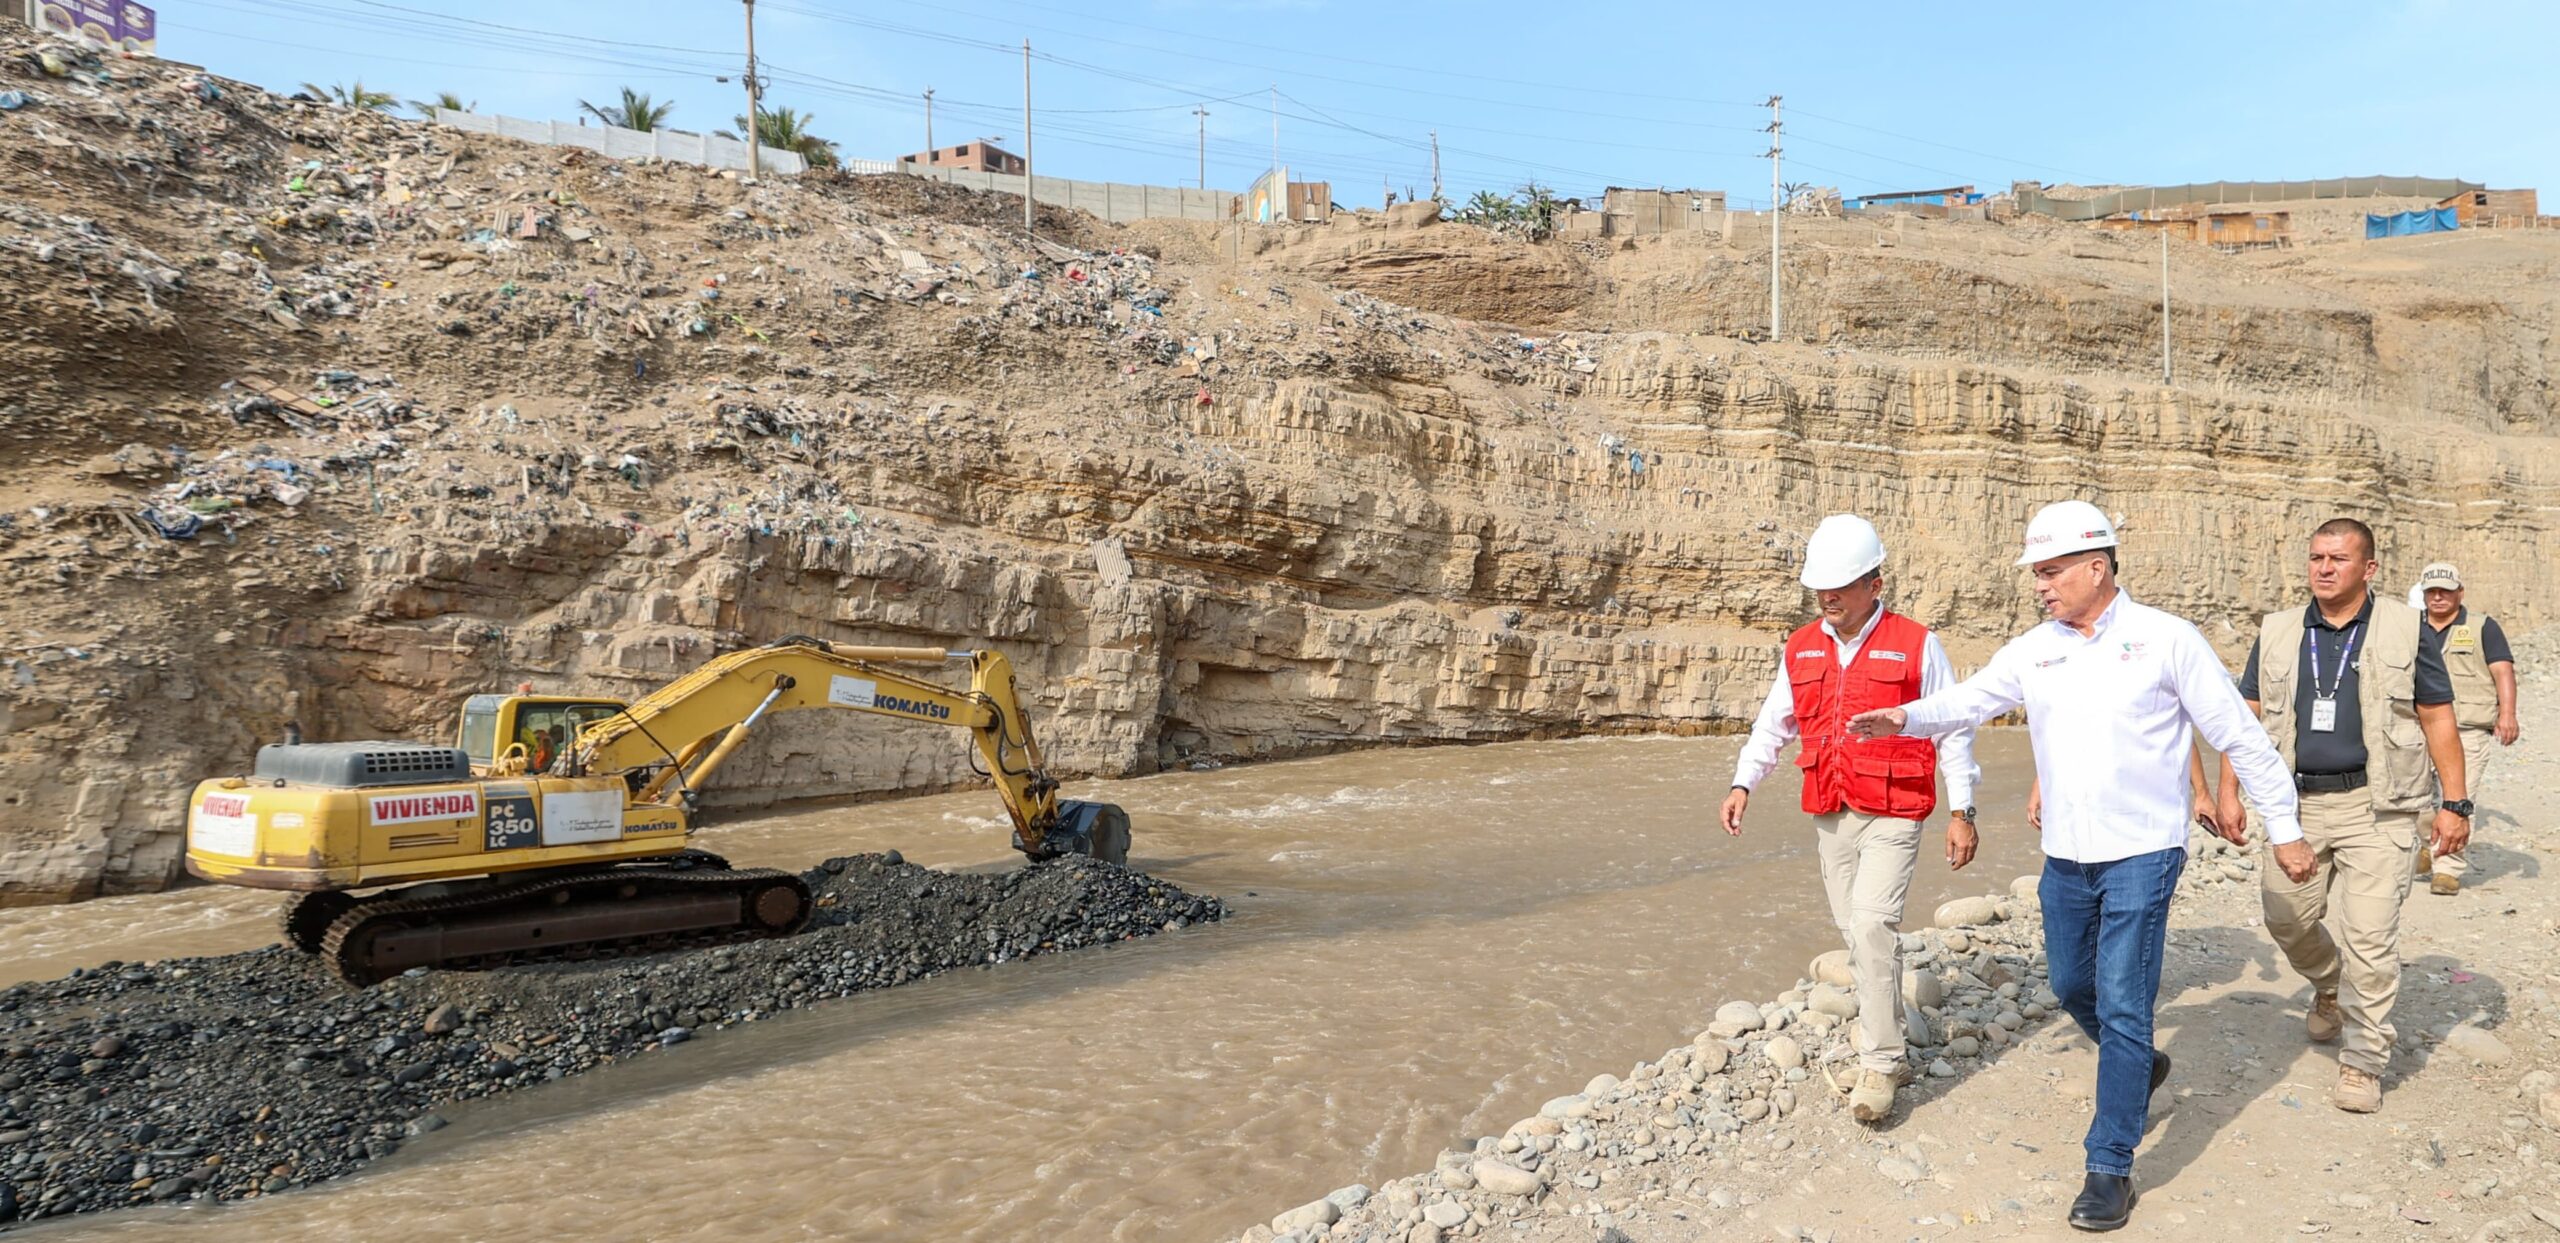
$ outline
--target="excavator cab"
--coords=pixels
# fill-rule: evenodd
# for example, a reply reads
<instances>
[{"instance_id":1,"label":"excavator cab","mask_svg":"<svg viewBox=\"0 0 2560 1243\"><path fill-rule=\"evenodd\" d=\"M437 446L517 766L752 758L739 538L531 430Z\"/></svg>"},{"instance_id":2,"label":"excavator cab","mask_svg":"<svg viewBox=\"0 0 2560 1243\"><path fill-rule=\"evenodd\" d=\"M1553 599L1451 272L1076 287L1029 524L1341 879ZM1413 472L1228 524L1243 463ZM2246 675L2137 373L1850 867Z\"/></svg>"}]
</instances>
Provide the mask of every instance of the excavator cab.
<instances>
[{"instance_id":1,"label":"excavator cab","mask_svg":"<svg viewBox=\"0 0 2560 1243\"><path fill-rule=\"evenodd\" d=\"M563 749L590 725L622 714L627 706L620 701L586 697L482 694L469 697L462 707L456 746L469 756L474 775L487 776L502 769L516 773L538 773L548 771Z\"/></svg>"}]
</instances>

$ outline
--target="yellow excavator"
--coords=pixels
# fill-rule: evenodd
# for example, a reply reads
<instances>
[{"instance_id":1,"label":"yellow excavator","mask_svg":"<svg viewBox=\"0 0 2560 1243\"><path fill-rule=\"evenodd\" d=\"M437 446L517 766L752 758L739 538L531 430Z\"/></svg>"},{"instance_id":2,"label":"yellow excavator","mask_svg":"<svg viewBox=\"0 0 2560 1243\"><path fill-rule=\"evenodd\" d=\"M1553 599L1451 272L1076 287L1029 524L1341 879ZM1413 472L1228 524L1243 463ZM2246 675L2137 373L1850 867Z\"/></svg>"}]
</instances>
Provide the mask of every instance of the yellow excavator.
<instances>
[{"instance_id":1,"label":"yellow excavator","mask_svg":"<svg viewBox=\"0 0 2560 1243\"><path fill-rule=\"evenodd\" d=\"M455 747L380 740L303 744L296 732L259 750L251 775L200 782L189 805L187 869L213 882L299 892L280 917L286 940L359 988L416 967L483 967L538 956L590 956L795 933L809 920L813 896L796 873L731 867L716 855L688 848L700 792L756 726L773 712L830 708L968 730L1014 825L1014 846L1034 862L1073 853L1126 863L1129 820L1114 804L1058 799L1016 691L1010 662L995 650L854 646L796 636L717 657L635 703L580 696L474 695L462 705ZM971 685L959 692L887 666L967 664Z\"/></svg>"}]
</instances>

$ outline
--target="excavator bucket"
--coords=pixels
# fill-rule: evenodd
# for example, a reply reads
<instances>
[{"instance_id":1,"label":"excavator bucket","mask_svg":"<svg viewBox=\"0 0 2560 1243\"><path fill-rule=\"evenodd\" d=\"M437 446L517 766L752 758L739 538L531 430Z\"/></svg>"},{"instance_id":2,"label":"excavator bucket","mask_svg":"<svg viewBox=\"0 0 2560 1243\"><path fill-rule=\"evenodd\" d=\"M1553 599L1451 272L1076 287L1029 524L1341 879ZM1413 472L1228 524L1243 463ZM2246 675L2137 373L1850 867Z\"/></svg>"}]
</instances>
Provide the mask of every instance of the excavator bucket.
<instances>
[{"instance_id":1,"label":"excavator bucket","mask_svg":"<svg viewBox=\"0 0 2560 1243\"><path fill-rule=\"evenodd\" d=\"M1115 804L1060 799L1056 822L1044 839L1045 853L1049 858L1067 854L1084 854L1116 865L1126 865L1131 838L1130 821L1125 811Z\"/></svg>"}]
</instances>

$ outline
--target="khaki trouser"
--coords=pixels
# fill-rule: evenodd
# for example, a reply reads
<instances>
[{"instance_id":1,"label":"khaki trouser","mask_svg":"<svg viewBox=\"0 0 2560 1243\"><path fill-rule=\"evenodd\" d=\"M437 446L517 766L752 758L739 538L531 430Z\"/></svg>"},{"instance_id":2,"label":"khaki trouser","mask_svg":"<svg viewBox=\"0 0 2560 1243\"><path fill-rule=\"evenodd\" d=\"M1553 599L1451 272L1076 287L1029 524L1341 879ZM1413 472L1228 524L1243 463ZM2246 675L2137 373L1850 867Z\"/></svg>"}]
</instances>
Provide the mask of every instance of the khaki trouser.
<instances>
[{"instance_id":1,"label":"khaki trouser","mask_svg":"<svg viewBox=\"0 0 2560 1243\"><path fill-rule=\"evenodd\" d=\"M2465 760L2466 787L2475 799L2491 755L2499 747L2492 729L2464 728L2459 731ZM2467 858L2461 853L2433 859L2432 870L2459 880L2468 870ZM2423 839L2414 855L2417 862L2417 874L2424 877L2429 871L2429 855ZM2476 813L2471 823L2476 834L2480 820Z\"/></svg>"},{"instance_id":2,"label":"khaki trouser","mask_svg":"<svg viewBox=\"0 0 2560 1243\"><path fill-rule=\"evenodd\" d=\"M2399 985L2398 930L2421 819L2417 813L2376 813L2369 788L2336 793L2303 793L2300 800L2302 827L2316 863L2311 878L2298 884L2286 877L2270 855L2262 861L2262 901L2268 930L2293 967L2322 992L2335 990L2345 1021L2340 1063L2379 1076L2387 1066L2395 1032L2389 1021ZM2335 936L2323 920L2334 912L2338 928Z\"/></svg>"},{"instance_id":3,"label":"khaki trouser","mask_svg":"<svg viewBox=\"0 0 2560 1243\"><path fill-rule=\"evenodd\" d=\"M1857 1039L1862 1069L1893 1073L1904 1060L1906 1048L1901 991L1902 963L1899 933L1907 891L1915 871L1920 825L1917 821L1847 811L1815 817L1820 863L1832 915L1851 957L1859 1008Z\"/></svg>"}]
</instances>

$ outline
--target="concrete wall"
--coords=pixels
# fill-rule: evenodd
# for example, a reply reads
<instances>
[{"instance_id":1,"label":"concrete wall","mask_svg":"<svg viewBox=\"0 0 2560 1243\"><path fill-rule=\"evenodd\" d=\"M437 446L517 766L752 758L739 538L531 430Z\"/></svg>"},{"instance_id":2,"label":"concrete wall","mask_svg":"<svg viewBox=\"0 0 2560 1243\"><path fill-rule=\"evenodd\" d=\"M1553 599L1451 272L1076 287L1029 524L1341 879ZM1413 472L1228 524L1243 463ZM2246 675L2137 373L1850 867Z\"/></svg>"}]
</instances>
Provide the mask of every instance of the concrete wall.
<instances>
[{"instance_id":1,"label":"concrete wall","mask_svg":"<svg viewBox=\"0 0 2560 1243\"><path fill-rule=\"evenodd\" d=\"M2087 199L2059 199L2034 190L2020 189L2016 196L2019 210L2074 221L2087 221L2129 212L2162 210L2181 206L2344 198L2407 197L2440 200L2463 190L2481 188L2478 184L2452 179L2365 177L2306 181L2197 183L2177 186L2137 187Z\"/></svg>"},{"instance_id":2,"label":"concrete wall","mask_svg":"<svg viewBox=\"0 0 2560 1243\"><path fill-rule=\"evenodd\" d=\"M1226 221L1236 195L1227 191L1117 183L1105 183L1040 176L1032 178L1035 201L1086 212L1119 224L1150 217L1214 221ZM881 172L893 171L982 191L1022 195L1025 177L965 170L898 165L877 168Z\"/></svg>"},{"instance_id":3,"label":"concrete wall","mask_svg":"<svg viewBox=\"0 0 2560 1243\"><path fill-rule=\"evenodd\" d=\"M617 159L655 158L744 171L748 166L747 145L734 139L672 130L642 131L488 115L438 108L433 118L439 125L541 144L580 147ZM806 170L806 163L798 153L763 147L762 166L768 174L798 174Z\"/></svg>"},{"instance_id":4,"label":"concrete wall","mask_svg":"<svg viewBox=\"0 0 2560 1243\"><path fill-rule=\"evenodd\" d=\"M449 127L543 144L581 147L618 159L658 158L738 170L747 168L746 144L728 138L666 130L644 132L608 127L512 118L438 109L433 120ZM1033 180L1036 201L1083 211L1118 224L1151 217L1220 221L1228 219L1235 194L1224 191L1039 177ZM983 191L1021 195L1024 177L952 168L931 168L900 162L845 159L839 167L853 175L903 173ZM762 150L763 168L769 174L800 174L808 167L799 154L767 147Z\"/></svg>"}]
</instances>

